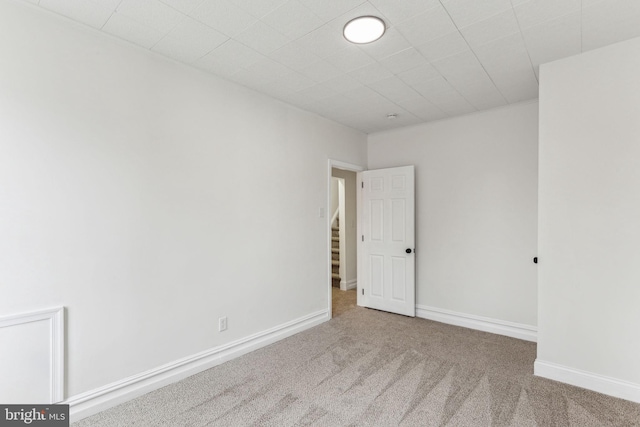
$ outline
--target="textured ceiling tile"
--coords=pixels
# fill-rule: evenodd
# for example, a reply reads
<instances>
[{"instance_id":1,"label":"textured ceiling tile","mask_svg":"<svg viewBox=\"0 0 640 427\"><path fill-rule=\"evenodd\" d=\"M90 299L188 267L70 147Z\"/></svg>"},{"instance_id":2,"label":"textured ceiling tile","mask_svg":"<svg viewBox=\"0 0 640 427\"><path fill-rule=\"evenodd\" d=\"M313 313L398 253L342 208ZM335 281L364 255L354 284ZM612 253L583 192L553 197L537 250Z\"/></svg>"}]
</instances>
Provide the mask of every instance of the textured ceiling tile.
<instances>
[{"instance_id":1,"label":"textured ceiling tile","mask_svg":"<svg viewBox=\"0 0 640 427\"><path fill-rule=\"evenodd\" d=\"M161 2L166 4L181 12L186 14L190 12L203 1L201 0L160 0ZM116 3L116 7L120 0L110 0Z\"/></svg>"},{"instance_id":2,"label":"textured ceiling tile","mask_svg":"<svg viewBox=\"0 0 640 427\"><path fill-rule=\"evenodd\" d=\"M379 63L375 62L373 63L362 67L350 72L349 75L359 81L363 84L368 84L394 76L393 73Z\"/></svg>"},{"instance_id":3,"label":"textured ceiling tile","mask_svg":"<svg viewBox=\"0 0 640 427\"><path fill-rule=\"evenodd\" d=\"M155 45L152 49L152 51L159 53L175 60L189 64L196 61L207 53L208 51L198 47L190 45L182 41L173 38L169 36L166 36Z\"/></svg>"},{"instance_id":4,"label":"textured ceiling tile","mask_svg":"<svg viewBox=\"0 0 640 427\"><path fill-rule=\"evenodd\" d=\"M435 105L423 97L420 96L398 102L396 103L404 109L418 117L440 111Z\"/></svg>"},{"instance_id":5,"label":"textured ceiling tile","mask_svg":"<svg viewBox=\"0 0 640 427\"><path fill-rule=\"evenodd\" d=\"M291 0L262 18L262 21L276 29L281 33L292 39L296 39L318 28L325 22L309 9L301 3L296 0Z\"/></svg>"},{"instance_id":6,"label":"textured ceiling tile","mask_svg":"<svg viewBox=\"0 0 640 427\"><path fill-rule=\"evenodd\" d=\"M320 83L298 91L298 93L306 100L304 102L315 101L328 98L334 96L338 94L338 92L331 89L324 85L325 84Z\"/></svg>"},{"instance_id":7,"label":"textured ceiling tile","mask_svg":"<svg viewBox=\"0 0 640 427\"><path fill-rule=\"evenodd\" d=\"M255 73L261 75L270 80L274 80L285 74L289 74L291 71L290 69L270 59L265 58L246 68L247 71Z\"/></svg>"},{"instance_id":8,"label":"textured ceiling tile","mask_svg":"<svg viewBox=\"0 0 640 427\"><path fill-rule=\"evenodd\" d=\"M77 21L99 29L107 22L114 10L114 7L109 7L96 1L78 0L41 0L39 4L42 7Z\"/></svg>"},{"instance_id":9,"label":"textured ceiling tile","mask_svg":"<svg viewBox=\"0 0 640 427\"><path fill-rule=\"evenodd\" d=\"M626 24L610 28L606 27L602 27L586 30L583 32L582 45L582 51L586 51L606 46L610 44L616 43L640 36L640 23L633 24L627 23Z\"/></svg>"},{"instance_id":10,"label":"textured ceiling tile","mask_svg":"<svg viewBox=\"0 0 640 427\"><path fill-rule=\"evenodd\" d=\"M394 75L393 77L373 83L369 87L391 101L396 102L402 100L407 100L412 98L416 98L419 94L412 88Z\"/></svg>"},{"instance_id":11,"label":"textured ceiling tile","mask_svg":"<svg viewBox=\"0 0 640 427\"><path fill-rule=\"evenodd\" d=\"M240 68L247 68L265 59L265 56L254 50L234 40L229 40L201 59L204 61L216 61L231 65Z\"/></svg>"},{"instance_id":12,"label":"textured ceiling tile","mask_svg":"<svg viewBox=\"0 0 640 427\"><path fill-rule=\"evenodd\" d=\"M410 48L411 46L401 34L395 28L389 28L381 39L374 43L365 44L360 46L360 49L376 60L380 60L406 49Z\"/></svg>"},{"instance_id":13,"label":"textured ceiling tile","mask_svg":"<svg viewBox=\"0 0 640 427\"><path fill-rule=\"evenodd\" d=\"M306 89L315 85L315 81L297 72L293 71L286 74L283 74L278 77L277 81L281 82L281 87L297 92Z\"/></svg>"},{"instance_id":14,"label":"textured ceiling tile","mask_svg":"<svg viewBox=\"0 0 640 427\"><path fill-rule=\"evenodd\" d=\"M146 26L165 33L173 29L184 16L184 15L173 8L157 0L123 0L117 8L117 13L129 17Z\"/></svg>"},{"instance_id":15,"label":"textured ceiling tile","mask_svg":"<svg viewBox=\"0 0 640 427\"><path fill-rule=\"evenodd\" d=\"M265 55L269 54L289 43L289 39L265 23L258 21L241 33L234 37L234 39L247 46Z\"/></svg>"},{"instance_id":16,"label":"textured ceiling tile","mask_svg":"<svg viewBox=\"0 0 640 427\"><path fill-rule=\"evenodd\" d=\"M386 16L389 18L392 23L397 24L433 8L440 6L439 1L437 0L404 0L400 1L396 0L368 0L372 4Z\"/></svg>"},{"instance_id":17,"label":"textured ceiling tile","mask_svg":"<svg viewBox=\"0 0 640 427\"><path fill-rule=\"evenodd\" d=\"M347 73L349 72L370 64L374 62L372 58L354 46L347 46L346 48L339 51L326 57L326 61L332 64L343 72Z\"/></svg>"},{"instance_id":18,"label":"textured ceiling tile","mask_svg":"<svg viewBox=\"0 0 640 427\"><path fill-rule=\"evenodd\" d=\"M582 9L582 4L581 0L529 0L514 7L521 29L527 28L558 17L574 12L578 12Z\"/></svg>"},{"instance_id":19,"label":"textured ceiling tile","mask_svg":"<svg viewBox=\"0 0 640 427\"><path fill-rule=\"evenodd\" d=\"M521 84L513 86L508 86L500 87L500 90L504 97L511 103L521 102L537 98L538 96L538 85L531 81L528 85L523 85Z\"/></svg>"},{"instance_id":20,"label":"textured ceiling tile","mask_svg":"<svg viewBox=\"0 0 640 427\"><path fill-rule=\"evenodd\" d=\"M394 74L398 74L415 68L427 65L428 61L414 48L410 48L386 58L380 62L383 65Z\"/></svg>"},{"instance_id":21,"label":"textured ceiling tile","mask_svg":"<svg viewBox=\"0 0 640 427\"><path fill-rule=\"evenodd\" d=\"M366 0L321 0L323 1L315 0L300 0L300 2L306 6L317 15L326 21L331 20L349 11L366 2Z\"/></svg>"},{"instance_id":22,"label":"textured ceiling tile","mask_svg":"<svg viewBox=\"0 0 640 427\"><path fill-rule=\"evenodd\" d=\"M321 60L321 61L311 64L304 68L299 71L304 75L311 78L316 82L321 83L330 79L338 76L344 74L343 72L336 67L325 60Z\"/></svg>"},{"instance_id":23,"label":"textured ceiling tile","mask_svg":"<svg viewBox=\"0 0 640 427\"><path fill-rule=\"evenodd\" d=\"M293 43L303 49L305 49L314 54L322 58L325 58L339 50L345 49L350 46L352 47L343 37L341 32L335 30L332 26L325 25L317 29L294 41Z\"/></svg>"},{"instance_id":24,"label":"textured ceiling tile","mask_svg":"<svg viewBox=\"0 0 640 427\"><path fill-rule=\"evenodd\" d=\"M171 39L173 45L182 49L190 51L194 54L198 54L197 59L208 53L221 45L228 40L227 36L189 17L185 17L165 38L158 43L158 45L162 45L165 39ZM159 51L157 44L154 50Z\"/></svg>"},{"instance_id":25,"label":"textured ceiling tile","mask_svg":"<svg viewBox=\"0 0 640 427\"><path fill-rule=\"evenodd\" d=\"M368 86L360 86L358 88L346 91L342 93L343 96L351 98L362 102L366 104L369 100L381 97L380 95Z\"/></svg>"},{"instance_id":26,"label":"textured ceiling tile","mask_svg":"<svg viewBox=\"0 0 640 427\"><path fill-rule=\"evenodd\" d=\"M420 14L409 19L396 26L397 30L410 42L414 45L422 45L432 40L439 38L458 30L443 7L437 6L424 13Z\"/></svg>"},{"instance_id":27,"label":"textured ceiling tile","mask_svg":"<svg viewBox=\"0 0 640 427\"><path fill-rule=\"evenodd\" d=\"M420 84L421 82L435 78L441 75L431 64L427 63L403 72L398 74L398 77L407 84L411 86L412 85Z\"/></svg>"},{"instance_id":28,"label":"textured ceiling tile","mask_svg":"<svg viewBox=\"0 0 640 427\"><path fill-rule=\"evenodd\" d=\"M507 35L521 32L515 15L512 8L491 17L474 23L466 27L460 29L460 31L470 46L474 48L488 43L492 41L503 37Z\"/></svg>"},{"instance_id":29,"label":"textured ceiling tile","mask_svg":"<svg viewBox=\"0 0 640 427\"><path fill-rule=\"evenodd\" d=\"M490 75L503 72L505 70L530 70L532 66L527 49L521 34L517 33L500 39L495 40L487 44L474 48L474 52L484 68Z\"/></svg>"},{"instance_id":30,"label":"textured ceiling tile","mask_svg":"<svg viewBox=\"0 0 640 427\"><path fill-rule=\"evenodd\" d=\"M269 57L278 62L294 70L299 71L306 68L310 65L320 61L322 59L306 49L304 49L296 44L290 43L269 54Z\"/></svg>"},{"instance_id":31,"label":"textured ceiling tile","mask_svg":"<svg viewBox=\"0 0 640 427\"><path fill-rule=\"evenodd\" d=\"M468 44L459 31L456 30L438 38L417 46L417 50L429 61L433 62L461 52L468 51L470 48Z\"/></svg>"},{"instance_id":32,"label":"textured ceiling tile","mask_svg":"<svg viewBox=\"0 0 640 427\"><path fill-rule=\"evenodd\" d=\"M453 116L458 115L467 114L476 111L476 108L472 105L460 94L456 90L435 95L431 98L427 98L438 108L448 114Z\"/></svg>"},{"instance_id":33,"label":"textured ceiling tile","mask_svg":"<svg viewBox=\"0 0 640 427\"><path fill-rule=\"evenodd\" d=\"M143 47L145 48L149 48L156 44L163 36L164 34L155 29L147 27L128 17L117 13L114 13L103 27L103 31Z\"/></svg>"},{"instance_id":34,"label":"textured ceiling tile","mask_svg":"<svg viewBox=\"0 0 640 427\"><path fill-rule=\"evenodd\" d=\"M230 1L244 10L249 13L258 18L261 18L281 6L285 4L288 0L230 0Z\"/></svg>"},{"instance_id":35,"label":"textured ceiling tile","mask_svg":"<svg viewBox=\"0 0 640 427\"><path fill-rule=\"evenodd\" d=\"M602 0L588 5L584 4L582 12L582 50L586 51L640 36L640 1L634 0Z\"/></svg>"},{"instance_id":36,"label":"textured ceiling tile","mask_svg":"<svg viewBox=\"0 0 640 427\"><path fill-rule=\"evenodd\" d=\"M523 36L533 65L537 65L580 53L582 45L581 31L582 25L580 13L576 12L553 20L547 21L541 24L528 28L523 31Z\"/></svg>"},{"instance_id":37,"label":"textured ceiling tile","mask_svg":"<svg viewBox=\"0 0 640 427\"><path fill-rule=\"evenodd\" d=\"M357 17L364 16L376 16L382 19L385 23L388 29L390 26L388 17L367 0L356 7L349 10L327 23L332 29L332 30L338 32L342 36L344 26L349 21Z\"/></svg>"},{"instance_id":38,"label":"textured ceiling tile","mask_svg":"<svg viewBox=\"0 0 640 427\"><path fill-rule=\"evenodd\" d=\"M345 74L343 74L336 77L327 80L322 83L325 87L327 87L336 92L341 93L353 90L363 86L363 84L355 79Z\"/></svg>"},{"instance_id":39,"label":"textured ceiling tile","mask_svg":"<svg viewBox=\"0 0 640 427\"><path fill-rule=\"evenodd\" d=\"M508 10L512 10L511 0L443 0L442 3L459 29L470 25L476 22L487 19L495 15Z\"/></svg>"},{"instance_id":40,"label":"textured ceiling tile","mask_svg":"<svg viewBox=\"0 0 640 427\"><path fill-rule=\"evenodd\" d=\"M440 76L435 78L422 82L418 84L414 84L412 87L427 99L431 99L434 95L445 92L449 92L454 90L447 80Z\"/></svg>"},{"instance_id":41,"label":"textured ceiling tile","mask_svg":"<svg viewBox=\"0 0 640 427\"><path fill-rule=\"evenodd\" d=\"M518 86L519 85L526 87L530 87L533 85L537 85L537 80L533 70L510 70L506 69L499 73L495 73L491 75L492 80L498 89L500 90L504 87Z\"/></svg>"},{"instance_id":42,"label":"textured ceiling tile","mask_svg":"<svg viewBox=\"0 0 640 427\"><path fill-rule=\"evenodd\" d=\"M199 21L231 37L235 36L243 31L253 24L257 22L256 18L238 6L227 0L205 0L202 4L191 11L189 15Z\"/></svg>"},{"instance_id":43,"label":"textured ceiling tile","mask_svg":"<svg viewBox=\"0 0 640 427\"><path fill-rule=\"evenodd\" d=\"M506 105L507 101L498 89L492 84L480 84L457 87L457 91L472 105L478 110L482 110L496 107Z\"/></svg>"},{"instance_id":44,"label":"textured ceiling tile","mask_svg":"<svg viewBox=\"0 0 640 427\"><path fill-rule=\"evenodd\" d=\"M454 86L470 84L478 82L482 83L489 80L487 73L471 50L433 62L433 65L448 82Z\"/></svg>"}]
</instances>

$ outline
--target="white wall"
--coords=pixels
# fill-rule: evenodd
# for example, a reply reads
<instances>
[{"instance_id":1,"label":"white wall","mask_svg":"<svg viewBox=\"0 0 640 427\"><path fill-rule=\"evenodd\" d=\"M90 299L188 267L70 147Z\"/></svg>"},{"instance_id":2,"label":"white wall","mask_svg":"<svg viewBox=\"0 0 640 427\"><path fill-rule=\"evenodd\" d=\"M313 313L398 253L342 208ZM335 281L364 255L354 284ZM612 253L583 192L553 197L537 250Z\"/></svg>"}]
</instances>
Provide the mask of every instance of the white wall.
<instances>
[{"instance_id":1,"label":"white wall","mask_svg":"<svg viewBox=\"0 0 640 427\"><path fill-rule=\"evenodd\" d=\"M319 209L327 206L326 167L328 158L364 165L366 161L366 135L147 52L26 5L2 0L0 11L0 316L56 306L67 306L67 396L73 396L172 361L253 334L327 308L327 275L326 218L319 218ZM227 315L229 330L219 334L216 320Z\"/></svg>"},{"instance_id":2,"label":"white wall","mask_svg":"<svg viewBox=\"0 0 640 427\"><path fill-rule=\"evenodd\" d=\"M370 169L414 164L416 169L416 269L417 305L469 315L532 326L536 325L536 269L531 259L536 255L537 211L537 103L528 103L413 127L369 135L368 154Z\"/></svg>"},{"instance_id":3,"label":"white wall","mask_svg":"<svg viewBox=\"0 0 640 427\"><path fill-rule=\"evenodd\" d=\"M640 249L640 38L628 41L541 66L540 115L539 246L540 250L539 281L539 326L538 365L550 364L559 365L545 376L557 376L565 366L574 379L586 379L575 370L632 383L623 397L640 401Z\"/></svg>"}]
</instances>

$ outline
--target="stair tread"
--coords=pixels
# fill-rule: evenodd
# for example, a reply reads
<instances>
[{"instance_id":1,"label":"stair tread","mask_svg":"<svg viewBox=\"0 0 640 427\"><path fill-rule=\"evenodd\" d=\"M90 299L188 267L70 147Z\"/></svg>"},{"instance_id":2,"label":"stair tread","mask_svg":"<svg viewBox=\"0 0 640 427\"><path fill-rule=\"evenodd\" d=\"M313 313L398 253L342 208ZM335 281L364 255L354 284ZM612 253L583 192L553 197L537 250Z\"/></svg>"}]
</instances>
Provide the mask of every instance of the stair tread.
<instances>
[{"instance_id":1,"label":"stair tread","mask_svg":"<svg viewBox=\"0 0 640 427\"><path fill-rule=\"evenodd\" d=\"M331 252L335 253L339 253L339 248L331 248Z\"/></svg>"},{"instance_id":2,"label":"stair tread","mask_svg":"<svg viewBox=\"0 0 640 427\"><path fill-rule=\"evenodd\" d=\"M340 279L341 277L340 278L339 274L332 273L332 278L336 279Z\"/></svg>"},{"instance_id":3,"label":"stair tread","mask_svg":"<svg viewBox=\"0 0 640 427\"><path fill-rule=\"evenodd\" d=\"M340 264L339 260L332 260L332 265L338 265Z\"/></svg>"},{"instance_id":4,"label":"stair tread","mask_svg":"<svg viewBox=\"0 0 640 427\"><path fill-rule=\"evenodd\" d=\"M339 228L337 227L331 227L331 230L334 231L339 231Z\"/></svg>"},{"instance_id":5,"label":"stair tread","mask_svg":"<svg viewBox=\"0 0 640 427\"><path fill-rule=\"evenodd\" d=\"M332 241L339 241L339 237L332 237Z\"/></svg>"}]
</instances>

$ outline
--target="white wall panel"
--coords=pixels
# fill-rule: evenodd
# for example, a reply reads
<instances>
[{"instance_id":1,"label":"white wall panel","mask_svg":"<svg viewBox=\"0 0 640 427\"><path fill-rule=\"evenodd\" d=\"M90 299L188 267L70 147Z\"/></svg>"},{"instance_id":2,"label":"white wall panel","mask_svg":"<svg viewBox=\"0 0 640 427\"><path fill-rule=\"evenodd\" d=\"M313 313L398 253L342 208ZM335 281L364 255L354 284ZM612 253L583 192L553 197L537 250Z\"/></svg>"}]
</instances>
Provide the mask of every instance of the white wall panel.
<instances>
[{"instance_id":1,"label":"white wall panel","mask_svg":"<svg viewBox=\"0 0 640 427\"><path fill-rule=\"evenodd\" d=\"M590 377L604 377L622 397L640 402L640 341L638 333L640 320L640 126L640 38L628 41L541 66L540 128L539 241L540 252L538 360L550 366L559 366L583 381L578 384L587 387L594 383Z\"/></svg>"}]
</instances>

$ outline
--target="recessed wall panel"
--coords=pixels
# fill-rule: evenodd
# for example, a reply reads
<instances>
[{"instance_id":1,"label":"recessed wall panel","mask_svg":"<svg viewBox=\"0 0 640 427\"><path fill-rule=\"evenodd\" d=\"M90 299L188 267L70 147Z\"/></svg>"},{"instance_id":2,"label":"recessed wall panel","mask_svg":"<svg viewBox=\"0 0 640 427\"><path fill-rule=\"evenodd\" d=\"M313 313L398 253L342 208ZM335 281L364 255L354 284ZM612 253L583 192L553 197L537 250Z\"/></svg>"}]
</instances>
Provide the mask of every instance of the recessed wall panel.
<instances>
[{"instance_id":1,"label":"recessed wall panel","mask_svg":"<svg viewBox=\"0 0 640 427\"><path fill-rule=\"evenodd\" d=\"M48 321L42 320L41 321L19 324L8 327L0 327L0 379L0 401L4 404L14 404L50 402L50 326Z\"/></svg>"},{"instance_id":2,"label":"recessed wall panel","mask_svg":"<svg viewBox=\"0 0 640 427\"><path fill-rule=\"evenodd\" d=\"M373 192L383 192L384 190L384 178L382 177L372 177L370 181L370 191Z\"/></svg>"},{"instance_id":3,"label":"recessed wall panel","mask_svg":"<svg viewBox=\"0 0 640 427\"><path fill-rule=\"evenodd\" d=\"M406 301L406 257L391 257L391 281L392 299L399 301Z\"/></svg>"},{"instance_id":4,"label":"recessed wall panel","mask_svg":"<svg viewBox=\"0 0 640 427\"><path fill-rule=\"evenodd\" d=\"M373 296L382 298L384 295L383 285L384 275L384 257L380 255L370 255L370 271L371 287L371 291L370 295Z\"/></svg>"},{"instance_id":5,"label":"recessed wall panel","mask_svg":"<svg viewBox=\"0 0 640 427\"><path fill-rule=\"evenodd\" d=\"M370 209L369 211L371 216L370 221L370 237L371 241L382 241L384 234L384 200L370 200Z\"/></svg>"},{"instance_id":6,"label":"recessed wall panel","mask_svg":"<svg viewBox=\"0 0 640 427\"><path fill-rule=\"evenodd\" d=\"M391 180L391 189L395 191L401 191L406 189L406 177L402 175L396 175L398 176L393 176Z\"/></svg>"},{"instance_id":7,"label":"recessed wall panel","mask_svg":"<svg viewBox=\"0 0 640 427\"><path fill-rule=\"evenodd\" d=\"M391 220L392 230L391 234L392 241L397 242L404 242L406 239L406 201L403 199L396 199L391 201Z\"/></svg>"}]
</instances>

